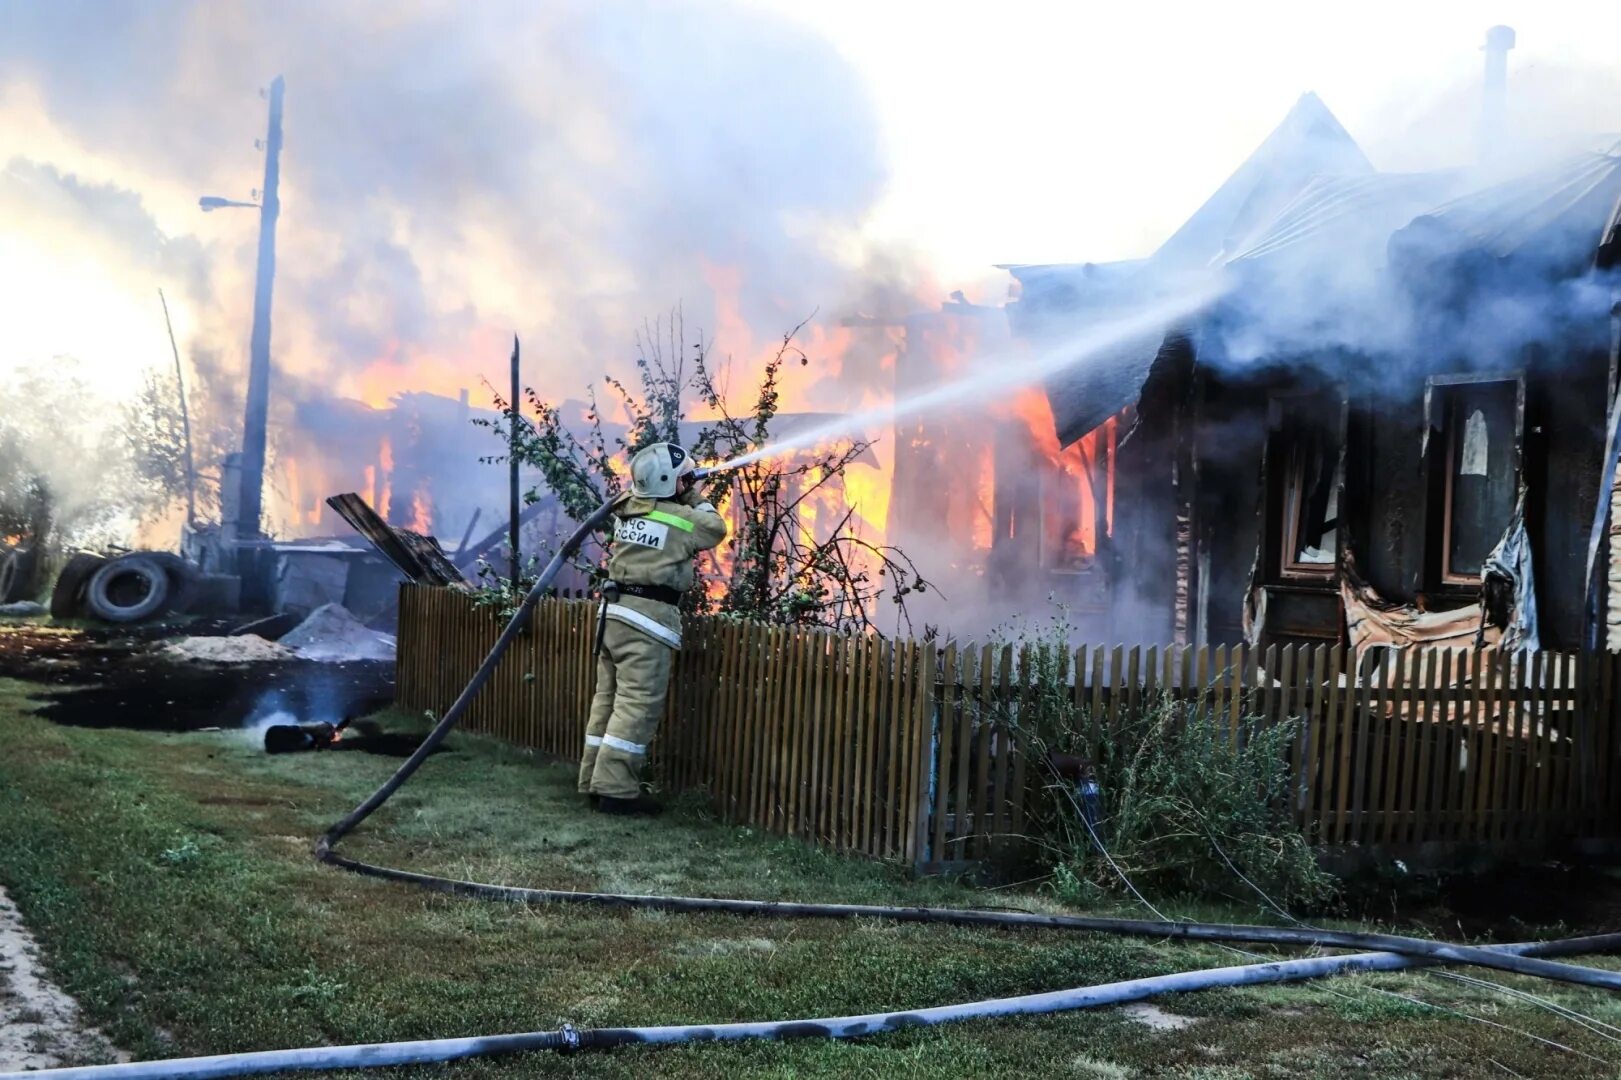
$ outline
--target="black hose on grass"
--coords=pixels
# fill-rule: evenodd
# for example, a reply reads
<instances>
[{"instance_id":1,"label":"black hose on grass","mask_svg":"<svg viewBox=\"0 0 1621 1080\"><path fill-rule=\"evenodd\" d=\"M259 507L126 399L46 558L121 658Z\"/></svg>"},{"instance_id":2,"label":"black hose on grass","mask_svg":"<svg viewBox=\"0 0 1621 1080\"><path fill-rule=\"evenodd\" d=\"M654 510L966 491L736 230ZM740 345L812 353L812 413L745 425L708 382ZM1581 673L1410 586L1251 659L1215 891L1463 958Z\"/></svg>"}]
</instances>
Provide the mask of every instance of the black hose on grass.
<instances>
[{"instance_id":1,"label":"black hose on grass","mask_svg":"<svg viewBox=\"0 0 1621 1080\"><path fill-rule=\"evenodd\" d=\"M1054 928L1158 938L1363 948L1378 951L1201 970L1016 997L906 1011L805 1020L554 1031L483 1037L296 1049L11 1074L72 1080L145 1080L162 1076L195 1080L277 1071L347 1068L426 1063L529 1050L562 1050L741 1039L849 1038L970 1019L1039 1014L1116 1004L1172 992L1300 980L1349 971L1390 971L1439 963L1463 963L1612 989L1621 988L1621 975L1536 958L1621 950L1621 934L1533 944L1481 948L1395 936L1287 928L1059 916L1000 911L651 896L530 889L470 882L367 864L336 854L335 845L393 795L456 725L566 561L592 531L607 518L611 504L605 503L579 526L550 561L471 680L420 746L380 788L319 838L313 852L319 861L367 876L451 894L524 903L581 903L612 907L779 917L870 918L957 925Z\"/></svg>"}]
</instances>

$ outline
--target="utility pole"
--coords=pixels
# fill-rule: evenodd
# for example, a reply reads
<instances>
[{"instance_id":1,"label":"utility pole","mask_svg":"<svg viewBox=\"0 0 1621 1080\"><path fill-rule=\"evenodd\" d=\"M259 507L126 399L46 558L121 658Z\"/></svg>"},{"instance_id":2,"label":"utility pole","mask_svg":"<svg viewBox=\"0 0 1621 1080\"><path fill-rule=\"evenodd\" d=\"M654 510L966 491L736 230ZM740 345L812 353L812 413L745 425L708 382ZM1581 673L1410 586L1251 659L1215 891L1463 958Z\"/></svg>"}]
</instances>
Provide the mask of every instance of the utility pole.
<instances>
[{"instance_id":1,"label":"utility pole","mask_svg":"<svg viewBox=\"0 0 1621 1080\"><path fill-rule=\"evenodd\" d=\"M511 387L509 429L509 495L511 566L511 583L515 600L520 596L521 582L520 539L520 495L518 451L518 427L520 420L519 398L520 392L520 363L519 340L515 333L513 350L511 356Z\"/></svg>"},{"instance_id":2,"label":"utility pole","mask_svg":"<svg viewBox=\"0 0 1621 1080\"><path fill-rule=\"evenodd\" d=\"M260 200L261 218L259 235L253 322L250 343L250 364L243 433L239 527L244 538L262 537L262 494L266 453L270 374L270 344L272 295L275 266L275 231L279 210L279 156L282 148L283 78L278 75L269 86L269 116L264 179Z\"/></svg>"},{"instance_id":3,"label":"utility pole","mask_svg":"<svg viewBox=\"0 0 1621 1080\"><path fill-rule=\"evenodd\" d=\"M185 394L183 371L164 294L160 287L159 293L175 363L178 397L184 441L187 508L187 526L195 525L196 519L195 490L195 468L188 409Z\"/></svg>"}]
</instances>

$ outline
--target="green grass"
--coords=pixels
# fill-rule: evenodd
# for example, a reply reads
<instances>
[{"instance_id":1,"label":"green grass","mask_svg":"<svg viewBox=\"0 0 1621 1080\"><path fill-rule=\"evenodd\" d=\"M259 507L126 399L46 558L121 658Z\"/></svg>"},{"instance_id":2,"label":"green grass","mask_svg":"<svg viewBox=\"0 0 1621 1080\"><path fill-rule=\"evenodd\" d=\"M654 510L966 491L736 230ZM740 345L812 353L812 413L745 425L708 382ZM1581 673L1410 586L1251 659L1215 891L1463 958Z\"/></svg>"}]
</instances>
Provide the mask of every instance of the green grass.
<instances>
[{"instance_id":1,"label":"green grass","mask_svg":"<svg viewBox=\"0 0 1621 1080\"><path fill-rule=\"evenodd\" d=\"M528 908L440 897L316 866L309 840L388 776L398 762L361 754L266 756L238 734L165 735L55 727L30 715L17 684L0 684L0 878L44 944L50 971L117 1043L143 1057L585 1026L791 1018L917 1007L1240 962L1230 951L1088 935L610 911L572 906ZM395 1073L428 1076L808 1076L1345 1077L1612 1076L1621 1046L1527 1005L1425 976L1389 975L1160 999L1161 1009L1201 1019L1181 1031L1153 1032L1116 1009L904 1032L853 1043L799 1042L517 1057ZM343 848L369 861L520 885L902 904L1014 904L1055 909L1039 895L982 894L956 882L911 880L899 868L833 857L798 844L710 821L690 808L651 823L590 816L573 796L572 771L486 740L459 735ZM1597 994L1512 981L1621 1026L1621 1004ZM1556 1053L1524 1033L1566 1044L1581 1053Z\"/></svg>"}]
</instances>

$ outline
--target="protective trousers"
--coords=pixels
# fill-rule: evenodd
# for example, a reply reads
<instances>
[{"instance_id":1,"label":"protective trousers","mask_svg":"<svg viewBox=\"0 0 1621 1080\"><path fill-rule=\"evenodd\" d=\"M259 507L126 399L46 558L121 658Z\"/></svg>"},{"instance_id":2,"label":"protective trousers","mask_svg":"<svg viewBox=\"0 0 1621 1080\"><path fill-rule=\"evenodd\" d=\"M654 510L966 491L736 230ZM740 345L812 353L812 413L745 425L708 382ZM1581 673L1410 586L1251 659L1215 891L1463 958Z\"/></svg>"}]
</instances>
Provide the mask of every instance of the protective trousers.
<instances>
[{"instance_id":1,"label":"protective trousers","mask_svg":"<svg viewBox=\"0 0 1621 1080\"><path fill-rule=\"evenodd\" d=\"M662 714L675 649L616 619L607 619L603 632L603 647L597 663L597 680L586 732L578 784L579 792L629 800L639 795L640 773Z\"/></svg>"}]
</instances>

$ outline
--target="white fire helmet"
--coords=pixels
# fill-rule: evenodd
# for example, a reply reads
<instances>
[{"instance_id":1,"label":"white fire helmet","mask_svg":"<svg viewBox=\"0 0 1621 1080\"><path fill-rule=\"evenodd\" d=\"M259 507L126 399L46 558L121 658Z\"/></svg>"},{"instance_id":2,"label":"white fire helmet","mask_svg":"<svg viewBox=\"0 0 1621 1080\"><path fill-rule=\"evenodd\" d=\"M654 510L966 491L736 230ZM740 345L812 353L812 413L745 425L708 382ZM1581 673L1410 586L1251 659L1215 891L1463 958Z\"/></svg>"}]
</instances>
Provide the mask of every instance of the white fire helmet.
<instances>
[{"instance_id":1,"label":"white fire helmet","mask_svg":"<svg viewBox=\"0 0 1621 1080\"><path fill-rule=\"evenodd\" d=\"M643 498L667 499L675 495L679 477L693 471L696 467L687 451L673 443L655 443L640 450L631 458L630 467L633 494Z\"/></svg>"}]
</instances>

